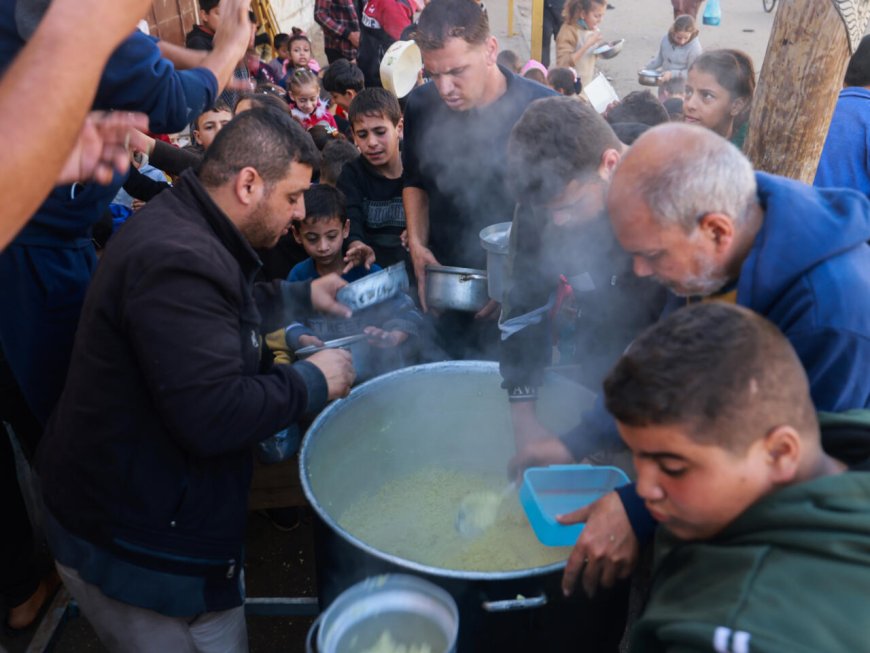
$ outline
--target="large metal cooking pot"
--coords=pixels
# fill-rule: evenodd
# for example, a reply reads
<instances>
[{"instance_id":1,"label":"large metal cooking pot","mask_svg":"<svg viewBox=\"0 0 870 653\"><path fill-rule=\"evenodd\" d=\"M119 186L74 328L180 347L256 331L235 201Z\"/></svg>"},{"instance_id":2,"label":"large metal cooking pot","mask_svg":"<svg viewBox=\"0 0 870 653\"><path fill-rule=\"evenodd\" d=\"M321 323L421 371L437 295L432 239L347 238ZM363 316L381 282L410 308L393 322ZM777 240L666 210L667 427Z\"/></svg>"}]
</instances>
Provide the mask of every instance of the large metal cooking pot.
<instances>
[{"instance_id":1,"label":"large metal cooking pot","mask_svg":"<svg viewBox=\"0 0 870 653\"><path fill-rule=\"evenodd\" d=\"M304 491L316 514L315 531L318 595L323 610L344 590L368 576L393 572L416 574L446 589L460 607L459 651L615 651L624 623L627 588L623 586L589 600L579 591L570 601L563 598L560 585L564 562L538 567L505 571L470 571L427 565L383 551L340 525L338 516L361 495L372 494L388 482L435 463L450 469L503 475L514 448L509 406L496 363L469 361L421 365L386 374L354 389L348 398L332 403L316 420L307 433L300 455L300 475ZM538 408L543 423L556 432L562 432L579 422L581 412L590 406L594 397L587 389L550 372L541 391ZM384 523L393 526L388 513Z\"/></svg>"}]
</instances>

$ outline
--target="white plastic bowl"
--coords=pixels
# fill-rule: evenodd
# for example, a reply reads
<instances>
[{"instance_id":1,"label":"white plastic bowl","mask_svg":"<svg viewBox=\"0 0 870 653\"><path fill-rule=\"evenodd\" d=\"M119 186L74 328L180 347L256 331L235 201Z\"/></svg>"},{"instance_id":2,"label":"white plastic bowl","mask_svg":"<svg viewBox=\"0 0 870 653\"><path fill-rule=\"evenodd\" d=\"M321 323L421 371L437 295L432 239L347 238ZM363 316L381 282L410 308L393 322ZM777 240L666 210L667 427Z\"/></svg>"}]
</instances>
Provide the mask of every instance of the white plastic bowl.
<instances>
[{"instance_id":1,"label":"white plastic bowl","mask_svg":"<svg viewBox=\"0 0 870 653\"><path fill-rule=\"evenodd\" d=\"M398 98L402 98L409 93L416 85L419 73L423 67L421 51L414 41L397 41L390 46L381 62L379 71L382 84L384 88L394 93Z\"/></svg>"}]
</instances>

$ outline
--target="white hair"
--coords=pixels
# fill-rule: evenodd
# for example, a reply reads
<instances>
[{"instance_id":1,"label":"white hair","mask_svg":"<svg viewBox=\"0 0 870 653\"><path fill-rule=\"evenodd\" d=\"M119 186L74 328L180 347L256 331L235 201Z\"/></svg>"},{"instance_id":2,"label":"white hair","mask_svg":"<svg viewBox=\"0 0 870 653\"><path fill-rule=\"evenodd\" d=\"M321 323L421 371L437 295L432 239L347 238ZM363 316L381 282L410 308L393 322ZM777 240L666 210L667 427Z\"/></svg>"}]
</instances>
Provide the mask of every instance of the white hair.
<instances>
[{"instance_id":1,"label":"white hair","mask_svg":"<svg viewBox=\"0 0 870 653\"><path fill-rule=\"evenodd\" d=\"M694 231L701 217L709 213L718 212L729 216L738 228L743 227L749 219L750 209L756 201L757 188L752 165L739 149L725 139L708 132L693 140L688 152L679 153L657 170L641 175L637 185L637 190L657 221L664 225L678 225L687 233Z\"/></svg>"}]
</instances>

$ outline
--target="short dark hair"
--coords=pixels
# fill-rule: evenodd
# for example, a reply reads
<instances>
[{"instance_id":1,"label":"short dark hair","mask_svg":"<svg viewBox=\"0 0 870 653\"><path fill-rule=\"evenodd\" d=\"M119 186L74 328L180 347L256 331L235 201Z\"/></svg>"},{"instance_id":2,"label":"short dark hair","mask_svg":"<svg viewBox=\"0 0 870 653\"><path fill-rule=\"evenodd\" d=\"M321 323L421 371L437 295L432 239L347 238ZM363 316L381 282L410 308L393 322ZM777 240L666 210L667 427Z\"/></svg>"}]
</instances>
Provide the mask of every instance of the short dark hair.
<instances>
[{"instance_id":1,"label":"short dark hair","mask_svg":"<svg viewBox=\"0 0 870 653\"><path fill-rule=\"evenodd\" d=\"M229 107L224 101L218 100L215 104L205 109L198 115L194 119L191 124L191 128L194 130L199 130L199 122L201 118L205 113L222 112L227 112L233 115L233 108Z\"/></svg>"},{"instance_id":2,"label":"short dark hair","mask_svg":"<svg viewBox=\"0 0 870 653\"><path fill-rule=\"evenodd\" d=\"M211 146L206 152L197 175L205 187L216 188L226 183L245 167L254 167L269 187L285 177L292 161L315 168L319 163L319 153L309 135L288 113L266 108L255 108L241 114L233 119L219 132Z\"/></svg>"},{"instance_id":3,"label":"short dark hair","mask_svg":"<svg viewBox=\"0 0 870 653\"><path fill-rule=\"evenodd\" d=\"M332 186L321 184L316 184L304 192L305 213L304 222L309 223L336 218L340 219L343 225L347 220L346 209L346 199L343 192ZM294 228L297 224L294 220Z\"/></svg>"},{"instance_id":4,"label":"short dark hair","mask_svg":"<svg viewBox=\"0 0 870 653\"><path fill-rule=\"evenodd\" d=\"M577 95L580 91L577 75L572 69L564 67L558 67L556 68L551 68L548 72L547 78L550 85L554 90L560 91L565 95Z\"/></svg>"},{"instance_id":5,"label":"short dark hair","mask_svg":"<svg viewBox=\"0 0 870 653\"><path fill-rule=\"evenodd\" d=\"M634 427L678 425L686 429L690 437L701 444L717 446L739 453L776 426L790 425L805 436L818 438L818 420L809 392L809 383L800 361L787 339L772 323L747 309L720 302L708 302L682 308L651 327L635 340L604 381L605 404L608 410L620 423Z\"/></svg>"},{"instance_id":6,"label":"short dark hair","mask_svg":"<svg viewBox=\"0 0 870 653\"><path fill-rule=\"evenodd\" d=\"M529 68L523 75L523 77L531 80L543 85L547 86L547 79L543 71L538 68Z\"/></svg>"},{"instance_id":7,"label":"short dark hair","mask_svg":"<svg viewBox=\"0 0 870 653\"><path fill-rule=\"evenodd\" d=\"M507 163L509 184L515 191L519 200L533 205L543 203L563 192L572 180L597 171L603 153L608 149L621 150L621 145L609 124L589 105L568 97L557 96L539 99L531 103L515 125L509 137Z\"/></svg>"},{"instance_id":8,"label":"short dark hair","mask_svg":"<svg viewBox=\"0 0 870 653\"><path fill-rule=\"evenodd\" d=\"M359 92L351 102L348 113L348 119L352 126L354 121L363 116L376 117L383 117L397 126L402 117L402 113L398 100L394 94L383 88L367 88Z\"/></svg>"},{"instance_id":9,"label":"short dark hair","mask_svg":"<svg viewBox=\"0 0 870 653\"><path fill-rule=\"evenodd\" d=\"M414 39L421 50L438 50L444 47L448 38L461 38L471 45L481 45L489 38L490 32L487 14L481 10L480 5L472 0L432 0L421 12L414 35Z\"/></svg>"},{"instance_id":10,"label":"short dark hair","mask_svg":"<svg viewBox=\"0 0 870 653\"><path fill-rule=\"evenodd\" d=\"M274 36L273 42L273 46L276 51L280 47L289 42L290 38L290 35L283 33L279 33Z\"/></svg>"},{"instance_id":11,"label":"short dark hair","mask_svg":"<svg viewBox=\"0 0 870 653\"><path fill-rule=\"evenodd\" d=\"M252 108L269 108L289 113L289 104L271 92L267 91L260 91L258 86L257 92L246 92L239 95L235 104L236 109L242 100L249 100L251 104Z\"/></svg>"},{"instance_id":12,"label":"short dark hair","mask_svg":"<svg viewBox=\"0 0 870 653\"><path fill-rule=\"evenodd\" d=\"M323 184L336 185L344 165L358 158L360 154L359 150L351 143L343 139L335 139L326 144L323 149L320 170L320 182Z\"/></svg>"},{"instance_id":13,"label":"short dark hair","mask_svg":"<svg viewBox=\"0 0 870 653\"><path fill-rule=\"evenodd\" d=\"M364 74L359 67L345 59L338 59L327 67L323 75L322 81L326 92L343 94L350 90L359 92L365 87Z\"/></svg>"},{"instance_id":14,"label":"short dark hair","mask_svg":"<svg viewBox=\"0 0 870 653\"><path fill-rule=\"evenodd\" d=\"M606 118L610 124L632 122L641 123L652 126L670 121L669 115L660 101L648 90L631 92L622 99L620 103L608 112Z\"/></svg>"},{"instance_id":15,"label":"short dark hair","mask_svg":"<svg viewBox=\"0 0 870 653\"><path fill-rule=\"evenodd\" d=\"M632 145L643 133L651 128L648 124L633 122L624 123L623 122L610 124L619 140L626 145Z\"/></svg>"},{"instance_id":16,"label":"short dark hair","mask_svg":"<svg viewBox=\"0 0 870 653\"><path fill-rule=\"evenodd\" d=\"M199 0L199 7L203 12L208 13L218 6L221 0Z\"/></svg>"},{"instance_id":17,"label":"short dark hair","mask_svg":"<svg viewBox=\"0 0 870 653\"><path fill-rule=\"evenodd\" d=\"M850 59L847 68L844 79L845 86L853 86L857 87L870 86L870 36L864 36L860 42L855 52Z\"/></svg>"},{"instance_id":18,"label":"short dark hair","mask_svg":"<svg viewBox=\"0 0 870 653\"><path fill-rule=\"evenodd\" d=\"M521 67L519 57L513 50L501 50L497 56L497 62L498 64L507 68L512 72L518 71Z\"/></svg>"}]
</instances>

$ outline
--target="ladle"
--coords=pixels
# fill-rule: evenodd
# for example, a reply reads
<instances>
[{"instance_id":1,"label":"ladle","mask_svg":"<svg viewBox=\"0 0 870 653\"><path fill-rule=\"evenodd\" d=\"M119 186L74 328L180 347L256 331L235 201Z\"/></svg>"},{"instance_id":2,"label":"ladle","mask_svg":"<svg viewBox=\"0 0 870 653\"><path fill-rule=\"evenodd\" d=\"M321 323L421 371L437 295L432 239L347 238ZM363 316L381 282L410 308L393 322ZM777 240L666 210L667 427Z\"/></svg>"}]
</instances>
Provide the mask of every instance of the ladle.
<instances>
[{"instance_id":1,"label":"ladle","mask_svg":"<svg viewBox=\"0 0 870 653\"><path fill-rule=\"evenodd\" d=\"M460 502L454 524L456 531L464 537L469 538L475 537L481 534L494 524L498 516L499 510L503 502L516 488L515 482L510 481L501 492L497 492L489 490L473 492L464 496Z\"/></svg>"}]
</instances>

